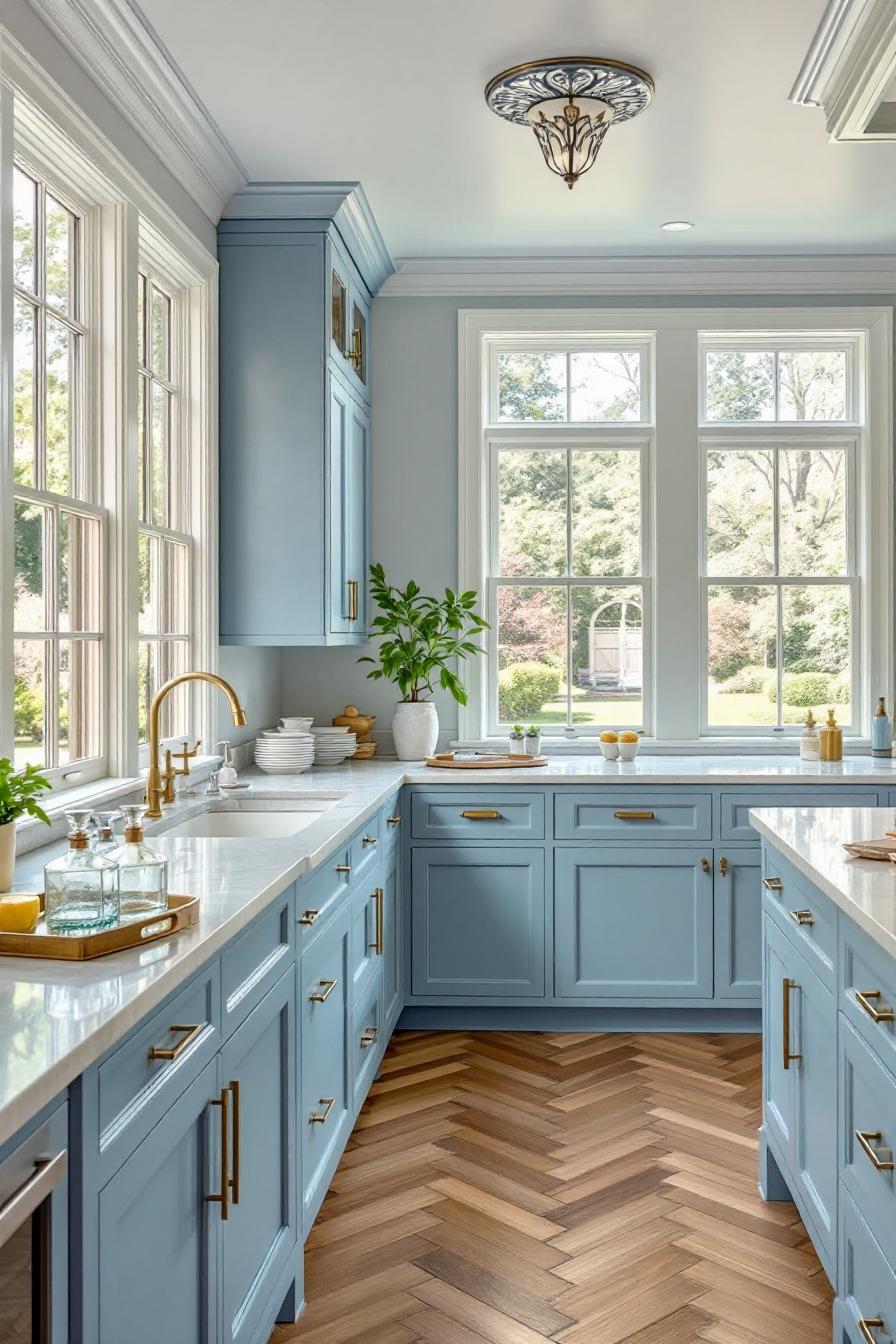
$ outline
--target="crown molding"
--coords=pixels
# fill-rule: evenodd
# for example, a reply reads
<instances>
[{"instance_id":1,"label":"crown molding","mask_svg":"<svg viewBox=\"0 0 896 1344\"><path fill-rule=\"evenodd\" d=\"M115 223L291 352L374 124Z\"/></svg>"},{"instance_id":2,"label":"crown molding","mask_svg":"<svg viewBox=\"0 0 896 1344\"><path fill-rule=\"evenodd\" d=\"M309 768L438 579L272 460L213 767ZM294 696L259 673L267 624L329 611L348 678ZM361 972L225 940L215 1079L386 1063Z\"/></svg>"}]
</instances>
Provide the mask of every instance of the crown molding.
<instances>
[{"instance_id":1,"label":"crown molding","mask_svg":"<svg viewBox=\"0 0 896 1344\"><path fill-rule=\"evenodd\" d=\"M891 0L829 0L828 4L790 95L791 101L809 107L821 107L825 115L827 129L833 141L875 141L896 139L896 129L892 126L873 129L871 123L896 73L896 9Z\"/></svg>"},{"instance_id":2,"label":"crown molding","mask_svg":"<svg viewBox=\"0 0 896 1344\"><path fill-rule=\"evenodd\" d=\"M32 7L175 177L212 223L216 223L226 201L249 177L240 160L175 61L134 0L28 0Z\"/></svg>"},{"instance_id":3,"label":"crown molding","mask_svg":"<svg viewBox=\"0 0 896 1344\"><path fill-rule=\"evenodd\" d=\"M379 294L386 298L457 296L622 296L635 295L840 294L857 295L896 294L896 255L876 256L757 256L605 258L468 258L399 259L394 272L385 282Z\"/></svg>"},{"instance_id":4,"label":"crown molding","mask_svg":"<svg viewBox=\"0 0 896 1344\"><path fill-rule=\"evenodd\" d=\"M223 217L231 219L315 219L333 221L371 293L375 295L394 270L393 262L360 182L251 182L240 188L223 209Z\"/></svg>"}]
</instances>

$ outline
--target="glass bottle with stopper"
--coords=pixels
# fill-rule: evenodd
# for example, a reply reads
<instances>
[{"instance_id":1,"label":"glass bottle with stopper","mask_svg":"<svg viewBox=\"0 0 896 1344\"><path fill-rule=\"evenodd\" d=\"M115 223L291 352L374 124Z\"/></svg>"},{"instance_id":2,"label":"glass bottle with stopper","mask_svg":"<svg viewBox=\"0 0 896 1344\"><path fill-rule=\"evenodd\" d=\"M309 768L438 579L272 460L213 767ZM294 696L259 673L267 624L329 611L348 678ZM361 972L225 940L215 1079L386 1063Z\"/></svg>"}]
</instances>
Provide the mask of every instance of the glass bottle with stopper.
<instances>
[{"instance_id":1,"label":"glass bottle with stopper","mask_svg":"<svg viewBox=\"0 0 896 1344\"><path fill-rule=\"evenodd\" d=\"M872 718L871 730L872 757L888 757L892 756L893 734L892 724L886 710L885 699L882 695L878 700L878 704L876 712Z\"/></svg>"},{"instance_id":2,"label":"glass bottle with stopper","mask_svg":"<svg viewBox=\"0 0 896 1344\"><path fill-rule=\"evenodd\" d=\"M106 812L94 812L97 828L96 836L92 846L94 854L108 857L114 850L118 848L119 842L114 833L114 822L121 818L121 812L117 810Z\"/></svg>"},{"instance_id":3,"label":"glass bottle with stopper","mask_svg":"<svg viewBox=\"0 0 896 1344\"><path fill-rule=\"evenodd\" d=\"M108 857L90 851L87 827L91 816L89 810L66 813L69 826L69 848L65 855L48 863L44 868L46 925L49 933L75 936L102 930L118 925L120 910L118 865Z\"/></svg>"},{"instance_id":4,"label":"glass bottle with stopper","mask_svg":"<svg viewBox=\"0 0 896 1344\"><path fill-rule=\"evenodd\" d=\"M125 819L124 841L111 853L118 865L122 919L133 919L164 912L168 906L167 875L168 860L144 841L142 821L146 806L139 804L122 806L121 811Z\"/></svg>"}]
</instances>

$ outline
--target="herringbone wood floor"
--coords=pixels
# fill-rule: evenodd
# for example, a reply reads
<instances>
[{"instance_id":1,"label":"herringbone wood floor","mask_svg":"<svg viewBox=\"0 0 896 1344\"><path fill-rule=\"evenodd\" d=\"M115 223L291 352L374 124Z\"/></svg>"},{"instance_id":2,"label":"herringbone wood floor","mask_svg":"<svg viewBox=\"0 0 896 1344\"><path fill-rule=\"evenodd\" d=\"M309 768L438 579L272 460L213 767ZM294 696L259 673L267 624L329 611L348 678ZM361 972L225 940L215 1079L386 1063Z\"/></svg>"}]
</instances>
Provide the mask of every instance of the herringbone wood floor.
<instances>
[{"instance_id":1,"label":"herringbone wood floor","mask_svg":"<svg viewBox=\"0 0 896 1344\"><path fill-rule=\"evenodd\" d=\"M394 1037L306 1248L306 1313L297 1326L277 1327L271 1344L544 1344L691 1344L829 1344L832 1293L793 1205L763 1204L756 1190L761 1048L756 1036L477 1034L405 1032Z\"/></svg>"}]
</instances>

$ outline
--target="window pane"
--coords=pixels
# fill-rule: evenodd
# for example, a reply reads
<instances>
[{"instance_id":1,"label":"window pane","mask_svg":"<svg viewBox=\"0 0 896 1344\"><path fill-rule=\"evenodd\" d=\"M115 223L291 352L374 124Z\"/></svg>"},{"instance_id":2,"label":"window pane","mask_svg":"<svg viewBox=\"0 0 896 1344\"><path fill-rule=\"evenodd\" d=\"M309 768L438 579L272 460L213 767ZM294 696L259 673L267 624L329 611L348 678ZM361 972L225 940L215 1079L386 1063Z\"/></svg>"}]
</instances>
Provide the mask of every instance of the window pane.
<instances>
[{"instance_id":1,"label":"window pane","mask_svg":"<svg viewBox=\"0 0 896 1344\"><path fill-rule=\"evenodd\" d=\"M807 708L812 707L817 719L826 714L827 707L833 706L841 725L849 725L852 718L849 653L851 640L850 593L847 585L788 586L783 588L783 723L796 723L805 721Z\"/></svg>"},{"instance_id":2,"label":"window pane","mask_svg":"<svg viewBox=\"0 0 896 1344\"><path fill-rule=\"evenodd\" d=\"M146 367L146 294L147 280L143 274L138 274L137 297L137 346L138 366Z\"/></svg>"},{"instance_id":3,"label":"window pane","mask_svg":"<svg viewBox=\"0 0 896 1344\"><path fill-rule=\"evenodd\" d=\"M75 218L71 212L47 194L45 210L46 242L46 298L48 302L71 314L74 309L74 241Z\"/></svg>"},{"instance_id":4,"label":"window pane","mask_svg":"<svg viewBox=\"0 0 896 1344\"><path fill-rule=\"evenodd\" d=\"M35 485L34 470L35 448L35 414L34 339L35 317L34 308L16 299L14 310L14 332L13 353L14 375L14 477L17 484L31 486Z\"/></svg>"},{"instance_id":5,"label":"window pane","mask_svg":"<svg viewBox=\"0 0 896 1344\"><path fill-rule=\"evenodd\" d=\"M171 510L169 496L170 487L169 464L170 395L162 385L153 382L152 394L151 423L152 427L151 440L152 522L159 526L170 526Z\"/></svg>"},{"instance_id":6,"label":"window pane","mask_svg":"<svg viewBox=\"0 0 896 1344\"><path fill-rule=\"evenodd\" d=\"M846 506L845 493L846 451L838 449L819 451L789 449L780 451L778 457L779 483L779 572L788 575L809 575L842 574L846 572Z\"/></svg>"},{"instance_id":7,"label":"window pane","mask_svg":"<svg viewBox=\"0 0 896 1344\"><path fill-rule=\"evenodd\" d=\"M604 422L636 421L641 419L641 383L640 354L636 352L579 352L570 354L570 419L575 422L599 421Z\"/></svg>"},{"instance_id":8,"label":"window pane","mask_svg":"<svg viewBox=\"0 0 896 1344\"><path fill-rule=\"evenodd\" d=\"M148 380L142 374L138 379L137 418L138 462L138 514L141 521L152 522L150 502L147 497L146 460L146 424L147 398L149 394Z\"/></svg>"},{"instance_id":9,"label":"window pane","mask_svg":"<svg viewBox=\"0 0 896 1344\"><path fill-rule=\"evenodd\" d=\"M101 646L97 640L60 640L58 647L58 707L59 765L78 760L98 756L101 750L101 720L102 704L101 667Z\"/></svg>"},{"instance_id":10,"label":"window pane","mask_svg":"<svg viewBox=\"0 0 896 1344\"><path fill-rule=\"evenodd\" d=\"M574 586L571 591L573 653L572 724L589 724L604 728L640 727L643 722L643 597L640 587L611 588Z\"/></svg>"},{"instance_id":11,"label":"window pane","mask_svg":"<svg viewBox=\"0 0 896 1344\"><path fill-rule=\"evenodd\" d=\"M564 451L500 451L499 458L499 560L501 574L559 576L566 573L567 538L566 533L567 459Z\"/></svg>"},{"instance_id":12,"label":"window pane","mask_svg":"<svg viewBox=\"0 0 896 1344\"><path fill-rule=\"evenodd\" d=\"M158 602L159 579L158 572L158 540L141 532L138 541L138 588L139 594L138 629L141 634L161 634L161 624Z\"/></svg>"},{"instance_id":13,"label":"window pane","mask_svg":"<svg viewBox=\"0 0 896 1344\"><path fill-rule=\"evenodd\" d=\"M15 590L14 629L21 632L36 632L46 630L48 617L44 584L46 509L17 499L15 503Z\"/></svg>"},{"instance_id":14,"label":"window pane","mask_svg":"<svg viewBox=\"0 0 896 1344\"><path fill-rule=\"evenodd\" d=\"M503 723L566 724L567 612L567 592L563 587L545 588L499 585L497 595L498 686L499 720Z\"/></svg>"},{"instance_id":15,"label":"window pane","mask_svg":"<svg viewBox=\"0 0 896 1344\"><path fill-rule=\"evenodd\" d=\"M775 456L773 450L711 451L707 455L707 574L712 575L756 576L774 573L773 521Z\"/></svg>"},{"instance_id":16,"label":"window pane","mask_svg":"<svg viewBox=\"0 0 896 1344\"><path fill-rule=\"evenodd\" d=\"M75 336L65 324L47 315L46 324L46 467L47 489L62 494L70 493L71 459L71 441L75 421L73 401L73 364Z\"/></svg>"},{"instance_id":17,"label":"window pane","mask_svg":"<svg viewBox=\"0 0 896 1344\"><path fill-rule=\"evenodd\" d=\"M35 260L36 246L36 208L37 192L36 183L16 167L13 174L13 273L14 283L36 294Z\"/></svg>"},{"instance_id":18,"label":"window pane","mask_svg":"<svg viewBox=\"0 0 896 1344\"><path fill-rule=\"evenodd\" d=\"M167 696L163 706L160 724L163 738L187 738L191 730L190 713L190 686L185 684L178 687ZM165 640L160 646L159 669L160 680L158 685L188 670L188 647L185 641Z\"/></svg>"},{"instance_id":19,"label":"window pane","mask_svg":"<svg viewBox=\"0 0 896 1344\"><path fill-rule=\"evenodd\" d=\"M44 690L46 684L45 663L46 653L53 646L46 641L23 640L14 642L14 732L15 736L14 765L18 770L30 762L42 767L47 764L45 757L46 730Z\"/></svg>"},{"instance_id":20,"label":"window pane","mask_svg":"<svg viewBox=\"0 0 896 1344\"><path fill-rule=\"evenodd\" d=\"M762 421L775 419L775 352L735 351L707 351L706 356L706 419L710 421Z\"/></svg>"},{"instance_id":21,"label":"window pane","mask_svg":"<svg viewBox=\"0 0 896 1344\"><path fill-rule=\"evenodd\" d=\"M151 345L151 368L153 373L167 379L170 375L170 299L152 285L151 290L150 335Z\"/></svg>"},{"instance_id":22,"label":"window pane","mask_svg":"<svg viewBox=\"0 0 896 1344\"><path fill-rule=\"evenodd\" d=\"M779 377L780 381L778 418L782 420L813 421L843 420L845 416L846 373L846 355L844 351L801 352L782 352L779 356Z\"/></svg>"},{"instance_id":23,"label":"window pane","mask_svg":"<svg viewBox=\"0 0 896 1344\"><path fill-rule=\"evenodd\" d=\"M503 421L561 421L566 419L566 355L559 353L535 353L519 352L498 354L498 387L499 419Z\"/></svg>"},{"instance_id":24,"label":"window pane","mask_svg":"<svg viewBox=\"0 0 896 1344\"><path fill-rule=\"evenodd\" d=\"M149 708L155 688L159 684L157 670L157 656L158 646L155 642L141 640L138 644L138 725L139 741L142 745L148 741Z\"/></svg>"},{"instance_id":25,"label":"window pane","mask_svg":"<svg viewBox=\"0 0 896 1344\"><path fill-rule=\"evenodd\" d=\"M189 631L189 592L188 588L189 552L186 545L163 540L160 553L161 567L160 579L162 632L166 634L188 635Z\"/></svg>"},{"instance_id":26,"label":"window pane","mask_svg":"<svg viewBox=\"0 0 896 1344\"><path fill-rule=\"evenodd\" d=\"M101 624L100 528L97 519L60 510L57 569L58 579L58 628L62 630L83 631L98 631Z\"/></svg>"},{"instance_id":27,"label":"window pane","mask_svg":"<svg viewBox=\"0 0 896 1344\"><path fill-rule=\"evenodd\" d=\"M777 721L776 654L777 632L777 596L774 587L751 585L747 586L711 586L708 591L708 722L711 727L734 726L775 725Z\"/></svg>"},{"instance_id":28,"label":"window pane","mask_svg":"<svg viewBox=\"0 0 896 1344\"><path fill-rule=\"evenodd\" d=\"M603 452L588 450L575 450L571 452L573 573L577 575L638 575L641 570L640 550L641 540L640 453L636 451Z\"/></svg>"}]
</instances>

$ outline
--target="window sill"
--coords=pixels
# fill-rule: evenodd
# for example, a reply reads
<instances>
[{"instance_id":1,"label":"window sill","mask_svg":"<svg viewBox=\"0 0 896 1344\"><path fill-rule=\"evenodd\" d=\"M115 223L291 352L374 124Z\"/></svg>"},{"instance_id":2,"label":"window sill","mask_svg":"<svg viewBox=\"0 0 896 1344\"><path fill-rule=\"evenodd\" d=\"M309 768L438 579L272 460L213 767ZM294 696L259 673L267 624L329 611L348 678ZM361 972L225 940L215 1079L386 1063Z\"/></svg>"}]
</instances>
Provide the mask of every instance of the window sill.
<instances>
[{"instance_id":1,"label":"window sill","mask_svg":"<svg viewBox=\"0 0 896 1344\"><path fill-rule=\"evenodd\" d=\"M799 735L783 737L717 737L674 741L668 740L659 741L646 737L641 739L641 755L707 756L799 755ZM600 754L600 739L596 737L567 738L542 738L541 750L543 755L552 756L577 755L584 756ZM499 737L449 742L451 748L499 752L506 751L508 747L508 737ZM868 755L871 749L869 738L844 737L844 755Z\"/></svg>"}]
</instances>

